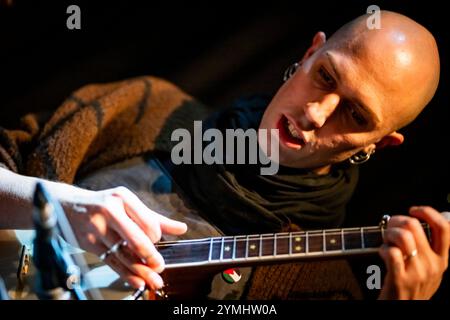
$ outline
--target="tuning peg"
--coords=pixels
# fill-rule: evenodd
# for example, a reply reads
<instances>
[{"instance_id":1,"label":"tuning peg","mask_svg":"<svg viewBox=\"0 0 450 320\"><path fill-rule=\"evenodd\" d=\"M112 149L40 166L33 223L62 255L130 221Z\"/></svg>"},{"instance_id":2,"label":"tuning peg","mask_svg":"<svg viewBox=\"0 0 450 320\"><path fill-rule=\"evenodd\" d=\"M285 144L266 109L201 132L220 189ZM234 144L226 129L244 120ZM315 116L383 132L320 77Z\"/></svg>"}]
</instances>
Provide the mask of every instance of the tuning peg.
<instances>
[{"instance_id":1,"label":"tuning peg","mask_svg":"<svg viewBox=\"0 0 450 320\"><path fill-rule=\"evenodd\" d=\"M383 215L382 220L380 222L379 226L382 228L386 228L388 223L391 218L391 216L389 215Z\"/></svg>"}]
</instances>

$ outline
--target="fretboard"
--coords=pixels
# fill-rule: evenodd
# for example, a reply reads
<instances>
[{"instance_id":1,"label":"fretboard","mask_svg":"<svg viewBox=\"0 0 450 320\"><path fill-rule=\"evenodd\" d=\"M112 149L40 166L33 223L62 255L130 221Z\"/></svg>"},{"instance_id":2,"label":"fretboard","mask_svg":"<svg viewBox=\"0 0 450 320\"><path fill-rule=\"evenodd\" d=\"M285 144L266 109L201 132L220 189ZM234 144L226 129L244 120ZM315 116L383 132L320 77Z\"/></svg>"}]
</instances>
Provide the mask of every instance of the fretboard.
<instances>
[{"instance_id":1,"label":"fretboard","mask_svg":"<svg viewBox=\"0 0 450 320\"><path fill-rule=\"evenodd\" d=\"M155 246L163 257L166 264L166 269L196 266L217 265L224 265L255 264L266 262L276 262L286 260L299 260L313 258L329 257L375 253L383 243L384 228L376 226L369 227L322 230L282 233L250 235L242 236L229 236L187 240L161 242ZM429 225L422 224L429 238L431 238Z\"/></svg>"}]
</instances>

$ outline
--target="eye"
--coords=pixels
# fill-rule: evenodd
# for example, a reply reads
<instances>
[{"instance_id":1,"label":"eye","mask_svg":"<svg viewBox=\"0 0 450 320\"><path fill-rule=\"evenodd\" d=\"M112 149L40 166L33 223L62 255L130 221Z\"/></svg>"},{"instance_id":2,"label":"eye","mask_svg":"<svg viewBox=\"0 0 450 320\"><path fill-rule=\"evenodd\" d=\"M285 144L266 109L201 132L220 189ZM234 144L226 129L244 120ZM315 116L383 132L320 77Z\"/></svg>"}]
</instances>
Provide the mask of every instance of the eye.
<instances>
[{"instance_id":1,"label":"eye","mask_svg":"<svg viewBox=\"0 0 450 320\"><path fill-rule=\"evenodd\" d=\"M318 71L320 77L322 82L328 87L326 88L330 88L330 89L335 87L335 82L334 80L326 70L325 68L321 67L320 67Z\"/></svg>"},{"instance_id":2,"label":"eye","mask_svg":"<svg viewBox=\"0 0 450 320\"><path fill-rule=\"evenodd\" d=\"M357 109L357 107L350 105L348 107L349 112L351 116L358 125L362 126L367 124L367 121L364 116L362 116L360 112Z\"/></svg>"}]
</instances>

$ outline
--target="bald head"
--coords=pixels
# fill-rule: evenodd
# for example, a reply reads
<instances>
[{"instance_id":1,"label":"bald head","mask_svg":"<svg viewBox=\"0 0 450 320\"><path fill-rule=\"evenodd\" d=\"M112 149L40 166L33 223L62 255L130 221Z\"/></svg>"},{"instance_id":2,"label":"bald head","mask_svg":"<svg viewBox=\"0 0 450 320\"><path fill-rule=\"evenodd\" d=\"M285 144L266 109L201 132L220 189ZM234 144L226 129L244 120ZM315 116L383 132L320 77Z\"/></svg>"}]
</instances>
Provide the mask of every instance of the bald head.
<instances>
[{"instance_id":1,"label":"bald head","mask_svg":"<svg viewBox=\"0 0 450 320\"><path fill-rule=\"evenodd\" d=\"M410 123L419 114L432 98L437 88L440 68L438 49L434 38L430 32L418 23L403 15L387 11L381 11L381 29L368 29L367 24L368 15L361 16L348 23L341 28L324 44L327 49L342 51L350 55L366 74L366 78L374 84L378 90L380 102L388 106L389 111L386 115L389 125L389 130L396 130Z\"/></svg>"},{"instance_id":2,"label":"bald head","mask_svg":"<svg viewBox=\"0 0 450 320\"><path fill-rule=\"evenodd\" d=\"M405 16L390 12L381 12L381 28L372 30L367 27L368 15L361 16L342 27L327 41L324 33L318 32L313 38L311 45L301 59L299 68L280 88L266 109L260 124L259 129L276 129L280 131L280 163L286 166L301 168L329 169L330 165L341 162L361 151L369 153L376 148L399 145L403 142L404 136L396 130L408 124L420 113L435 93L439 78L439 59L437 47L433 36L423 27Z\"/></svg>"}]
</instances>

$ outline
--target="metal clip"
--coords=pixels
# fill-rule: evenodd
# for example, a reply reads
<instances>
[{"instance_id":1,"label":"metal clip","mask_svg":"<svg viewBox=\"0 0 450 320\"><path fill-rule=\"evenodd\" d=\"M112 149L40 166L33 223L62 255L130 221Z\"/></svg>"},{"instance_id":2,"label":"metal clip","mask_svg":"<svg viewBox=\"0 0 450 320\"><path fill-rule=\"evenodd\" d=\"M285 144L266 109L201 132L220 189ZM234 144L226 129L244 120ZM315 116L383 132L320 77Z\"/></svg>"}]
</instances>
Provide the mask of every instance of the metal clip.
<instances>
[{"instance_id":1,"label":"metal clip","mask_svg":"<svg viewBox=\"0 0 450 320\"><path fill-rule=\"evenodd\" d=\"M22 245L17 274L17 278L20 284L22 284L26 275L27 275L30 267L31 261L31 255L30 251L27 247L26 245Z\"/></svg>"}]
</instances>

